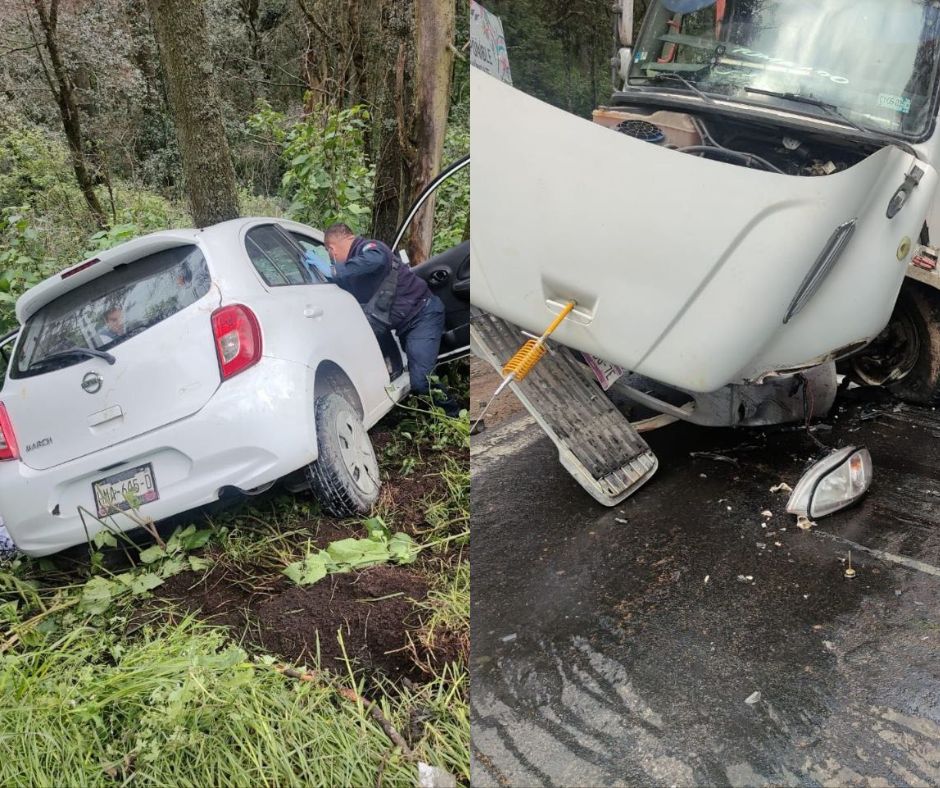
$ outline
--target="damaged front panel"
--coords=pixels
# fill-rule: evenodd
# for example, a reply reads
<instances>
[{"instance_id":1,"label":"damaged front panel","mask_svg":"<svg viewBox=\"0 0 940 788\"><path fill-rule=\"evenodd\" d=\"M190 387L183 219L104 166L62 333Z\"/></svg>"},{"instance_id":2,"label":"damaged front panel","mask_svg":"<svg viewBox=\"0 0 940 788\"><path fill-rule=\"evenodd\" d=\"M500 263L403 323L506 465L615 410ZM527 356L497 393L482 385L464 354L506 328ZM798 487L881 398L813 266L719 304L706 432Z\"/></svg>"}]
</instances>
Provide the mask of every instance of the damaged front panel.
<instances>
[{"instance_id":1,"label":"damaged front panel","mask_svg":"<svg viewBox=\"0 0 940 788\"><path fill-rule=\"evenodd\" d=\"M624 134L555 109L473 69L470 81L475 164L471 187L474 219L471 255L476 277L472 293L473 304L535 332L569 299L577 300L576 312L558 330L556 340L663 383L694 392L712 392L728 384L752 382L778 369L795 370L830 359L834 351L869 341L886 325L936 187L936 171L922 161L915 164L923 173L900 212L890 220L886 209L916 162L911 154L891 145L837 167L786 174L683 153L638 134ZM663 135L694 143L698 128L680 113L662 113ZM809 281L813 289L796 312L791 309ZM851 222L852 232L833 244L834 234ZM709 111L719 112L724 101L713 100Z\"/></svg>"}]
</instances>

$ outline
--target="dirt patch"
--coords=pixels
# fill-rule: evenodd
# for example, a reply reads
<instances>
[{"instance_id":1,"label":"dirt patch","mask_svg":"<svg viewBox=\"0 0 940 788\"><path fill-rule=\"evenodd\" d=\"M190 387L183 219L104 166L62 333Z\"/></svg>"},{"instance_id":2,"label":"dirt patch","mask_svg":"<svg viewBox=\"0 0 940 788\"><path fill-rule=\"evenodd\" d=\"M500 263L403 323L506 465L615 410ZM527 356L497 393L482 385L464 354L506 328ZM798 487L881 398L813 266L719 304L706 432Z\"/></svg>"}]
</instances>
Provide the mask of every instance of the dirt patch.
<instances>
[{"instance_id":1,"label":"dirt patch","mask_svg":"<svg viewBox=\"0 0 940 788\"><path fill-rule=\"evenodd\" d=\"M228 627L240 636L250 625L252 609L273 594L281 593L289 584L286 578L252 568L250 575L247 570L224 565L216 565L204 575L188 571L171 577L155 590L155 598L174 602L178 608L187 613L195 613L206 622Z\"/></svg>"},{"instance_id":2,"label":"dirt patch","mask_svg":"<svg viewBox=\"0 0 940 788\"><path fill-rule=\"evenodd\" d=\"M422 623L415 604L427 598L427 581L403 566L376 566L357 573L334 574L308 587L293 586L286 578L255 567L238 568L216 565L204 577L188 571L170 578L154 592L157 600L172 601L179 611L196 614L205 621L228 628L234 639L255 653L270 653L293 663L315 664L318 652L321 668L344 672L343 651L336 633L341 633L347 656L370 674L378 672L395 681L405 678L419 682L425 674L420 665L430 666L467 656L461 638L445 636L433 644L433 650L422 644L418 631Z\"/></svg>"},{"instance_id":3,"label":"dirt patch","mask_svg":"<svg viewBox=\"0 0 940 788\"><path fill-rule=\"evenodd\" d=\"M427 584L423 579L397 567L380 566L354 574L335 574L312 586L292 588L261 603L256 609L258 643L266 650L299 663L314 664L319 647L320 666L339 672L344 670L343 653L336 633L341 633L347 656L369 671L380 670L392 679L419 678L420 672L411 653L408 631L420 625L414 605L426 596Z\"/></svg>"},{"instance_id":4,"label":"dirt patch","mask_svg":"<svg viewBox=\"0 0 940 788\"><path fill-rule=\"evenodd\" d=\"M470 424L474 423L502 380L495 370L487 363L474 357L470 364ZM502 392L490 406L485 415L484 424L486 429L490 429L509 420L516 415L524 412L525 408L511 390L507 389Z\"/></svg>"}]
</instances>

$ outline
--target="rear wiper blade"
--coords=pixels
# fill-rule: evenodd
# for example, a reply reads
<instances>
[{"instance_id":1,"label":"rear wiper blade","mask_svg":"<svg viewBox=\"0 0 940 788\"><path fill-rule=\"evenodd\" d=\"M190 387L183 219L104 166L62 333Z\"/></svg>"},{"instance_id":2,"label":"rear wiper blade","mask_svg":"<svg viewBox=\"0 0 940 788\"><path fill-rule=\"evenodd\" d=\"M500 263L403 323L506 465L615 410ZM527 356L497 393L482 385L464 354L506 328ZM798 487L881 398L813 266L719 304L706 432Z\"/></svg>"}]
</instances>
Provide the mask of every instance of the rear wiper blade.
<instances>
[{"instance_id":1,"label":"rear wiper blade","mask_svg":"<svg viewBox=\"0 0 940 788\"><path fill-rule=\"evenodd\" d=\"M781 92L752 87L744 87L745 92L777 98L820 108L834 118L846 124L857 131L866 136L888 144L896 146L916 159L920 158L916 150L907 143L873 129L864 126L850 119L834 104L811 97L789 92Z\"/></svg>"},{"instance_id":2,"label":"rear wiper blade","mask_svg":"<svg viewBox=\"0 0 940 788\"><path fill-rule=\"evenodd\" d=\"M110 365L116 364L116 358L111 354L107 352L91 348L75 346L70 348L47 355L30 364L27 370L42 366L49 362L77 355L100 358L104 360Z\"/></svg>"}]
</instances>

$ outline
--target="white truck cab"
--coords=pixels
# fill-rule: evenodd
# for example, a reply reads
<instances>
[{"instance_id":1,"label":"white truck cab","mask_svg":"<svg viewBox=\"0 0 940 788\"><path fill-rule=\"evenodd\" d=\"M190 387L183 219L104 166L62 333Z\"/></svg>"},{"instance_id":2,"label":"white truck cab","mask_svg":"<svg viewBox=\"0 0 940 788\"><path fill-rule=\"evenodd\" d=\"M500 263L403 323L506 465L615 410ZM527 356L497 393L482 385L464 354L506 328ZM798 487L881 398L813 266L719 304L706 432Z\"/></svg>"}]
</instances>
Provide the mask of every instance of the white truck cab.
<instances>
[{"instance_id":1,"label":"white truck cab","mask_svg":"<svg viewBox=\"0 0 940 788\"><path fill-rule=\"evenodd\" d=\"M472 301L481 311L525 332L540 333L568 301L577 305L552 338L575 353L589 376L594 366L617 371L597 379L610 400L635 423L634 402L657 415L706 425L743 426L799 421L828 411L836 392L836 363L859 382L886 386L913 402L932 402L940 392L940 300L936 245L940 244L940 205L937 198L940 6L927 0L651 0L635 42L631 2L621 3L614 93L590 122L542 103L474 69L470 78L474 152L472 257L476 275ZM476 337L482 354L498 365L492 338Z\"/></svg>"}]
</instances>

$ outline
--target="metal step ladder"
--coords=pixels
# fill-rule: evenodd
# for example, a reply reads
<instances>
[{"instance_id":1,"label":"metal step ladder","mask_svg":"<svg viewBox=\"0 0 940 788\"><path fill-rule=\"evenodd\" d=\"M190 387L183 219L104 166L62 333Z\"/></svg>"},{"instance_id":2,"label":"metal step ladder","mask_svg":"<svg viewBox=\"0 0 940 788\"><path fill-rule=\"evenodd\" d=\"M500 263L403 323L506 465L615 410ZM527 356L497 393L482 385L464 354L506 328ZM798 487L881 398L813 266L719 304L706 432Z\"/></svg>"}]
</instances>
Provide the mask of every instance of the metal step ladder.
<instances>
[{"instance_id":1,"label":"metal step ladder","mask_svg":"<svg viewBox=\"0 0 940 788\"><path fill-rule=\"evenodd\" d=\"M591 496L606 506L615 506L641 487L656 471L658 462L648 445L621 412L617 410L570 349L549 340L546 344L549 352L523 381L509 383L522 403L556 445L561 463ZM473 308L471 324L471 343L474 353L500 371L527 337L519 328L500 318Z\"/></svg>"}]
</instances>

